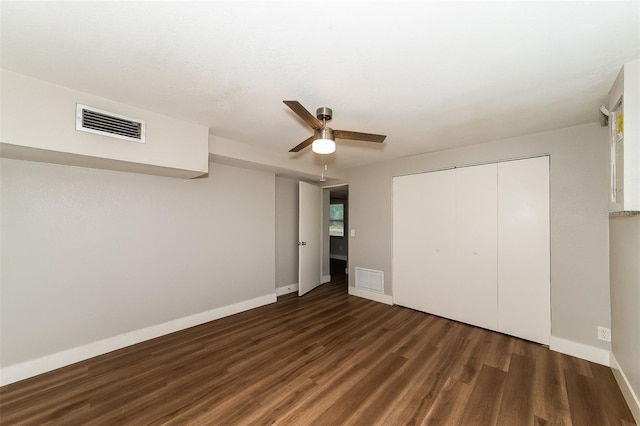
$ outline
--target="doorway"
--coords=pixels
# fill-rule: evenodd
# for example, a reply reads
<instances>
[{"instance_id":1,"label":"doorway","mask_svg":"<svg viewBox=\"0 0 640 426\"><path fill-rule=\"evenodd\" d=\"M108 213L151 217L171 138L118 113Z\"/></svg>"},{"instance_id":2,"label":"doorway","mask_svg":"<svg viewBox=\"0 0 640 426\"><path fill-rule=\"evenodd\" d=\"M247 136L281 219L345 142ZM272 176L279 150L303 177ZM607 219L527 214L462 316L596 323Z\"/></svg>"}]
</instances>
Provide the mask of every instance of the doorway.
<instances>
[{"instance_id":1,"label":"doorway","mask_svg":"<svg viewBox=\"0 0 640 426\"><path fill-rule=\"evenodd\" d=\"M323 256L325 268L323 273L329 276L330 282L347 282L348 268L349 238L348 218L349 208L349 185L339 185L341 186L328 187L324 188L323 199L323 216L325 218L325 226L322 228L329 231L324 233Z\"/></svg>"}]
</instances>

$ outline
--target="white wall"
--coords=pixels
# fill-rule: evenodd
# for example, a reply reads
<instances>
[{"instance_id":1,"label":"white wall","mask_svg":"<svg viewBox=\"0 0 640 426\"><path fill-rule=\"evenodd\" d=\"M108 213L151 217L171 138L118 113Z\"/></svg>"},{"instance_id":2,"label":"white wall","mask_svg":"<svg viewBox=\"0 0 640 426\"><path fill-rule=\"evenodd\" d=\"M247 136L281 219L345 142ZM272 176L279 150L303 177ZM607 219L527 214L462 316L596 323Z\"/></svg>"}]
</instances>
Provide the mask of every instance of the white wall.
<instances>
[{"instance_id":1,"label":"white wall","mask_svg":"<svg viewBox=\"0 0 640 426\"><path fill-rule=\"evenodd\" d=\"M137 172L171 176L192 177L206 174L208 170L208 130L206 126L186 122L100 97L67 88L1 69L2 100L0 142L11 145L3 148L13 158L118 170L128 170ZM146 121L146 144L139 143L78 131L75 127L76 102L135 119Z\"/></svg>"},{"instance_id":2,"label":"white wall","mask_svg":"<svg viewBox=\"0 0 640 426\"><path fill-rule=\"evenodd\" d=\"M1 163L1 342L1 364L3 368L166 322L268 295L275 295L275 179L274 174L211 164L208 178L187 180L3 159Z\"/></svg>"},{"instance_id":3,"label":"white wall","mask_svg":"<svg viewBox=\"0 0 640 426\"><path fill-rule=\"evenodd\" d=\"M583 349L597 348L597 356L608 356L610 344L596 339L596 326L610 326L609 286L608 221L607 201L608 175L607 129L594 124L580 126L399 159L389 162L348 170L344 178L350 185L350 228L356 229L356 237L350 237L349 250L350 286L354 285L354 267L362 267L385 271L385 294L392 295L392 176L452 167L457 165L474 164L550 153L551 241L551 283L552 341L573 345L576 353Z\"/></svg>"},{"instance_id":4,"label":"white wall","mask_svg":"<svg viewBox=\"0 0 640 426\"><path fill-rule=\"evenodd\" d=\"M640 216L623 217L610 217L610 265L611 271L612 353L627 382L620 385L623 391L628 389L633 395L626 395L627 399L637 421L640 421L640 365Z\"/></svg>"},{"instance_id":5,"label":"white wall","mask_svg":"<svg viewBox=\"0 0 640 426\"><path fill-rule=\"evenodd\" d=\"M276 219L275 230L276 284L276 288L291 286L293 290L298 283L298 256L299 256L297 243L298 239L298 209L299 187L298 180L280 176L276 176L275 181L275 213Z\"/></svg>"}]
</instances>

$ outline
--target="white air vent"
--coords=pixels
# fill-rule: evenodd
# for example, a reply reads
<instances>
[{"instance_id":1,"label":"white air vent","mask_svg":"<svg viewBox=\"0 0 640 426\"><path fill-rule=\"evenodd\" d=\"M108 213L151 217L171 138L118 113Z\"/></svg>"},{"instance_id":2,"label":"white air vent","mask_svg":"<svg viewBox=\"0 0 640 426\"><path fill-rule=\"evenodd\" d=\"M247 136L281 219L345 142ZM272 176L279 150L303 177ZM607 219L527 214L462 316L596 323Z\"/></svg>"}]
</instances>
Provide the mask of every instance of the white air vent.
<instances>
[{"instance_id":1,"label":"white air vent","mask_svg":"<svg viewBox=\"0 0 640 426\"><path fill-rule=\"evenodd\" d=\"M384 272L382 271L368 269L364 268L356 267L355 270L355 287L363 289L380 293L384 293Z\"/></svg>"},{"instance_id":2,"label":"white air vent","mask_svg":"<svg viewBox=\"0 0 640 426\"><path fill-rule=\"evenodd\" d=\"M76 115L76 129L80 131L88 132L110 137L132 141L140 143L145 143L145 125L144 121L134 119L81 104L77 104Z\"/></svg>"}]
</instances>

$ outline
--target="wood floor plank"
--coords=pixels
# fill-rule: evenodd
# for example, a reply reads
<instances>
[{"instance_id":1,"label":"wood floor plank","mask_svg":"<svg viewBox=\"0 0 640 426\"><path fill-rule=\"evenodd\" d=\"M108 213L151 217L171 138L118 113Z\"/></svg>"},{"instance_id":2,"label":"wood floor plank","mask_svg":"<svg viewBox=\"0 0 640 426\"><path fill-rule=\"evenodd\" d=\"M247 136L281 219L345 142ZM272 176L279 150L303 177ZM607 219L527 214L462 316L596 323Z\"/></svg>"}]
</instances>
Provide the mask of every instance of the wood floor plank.
<instances>
[{"instance_id":1,"label":"wood floor plank","mask_svg":"<svg viewBox=\"0 0 640 426\"><path fill-rule=\"evenodd\" d=\"M479 426L496 424L498 410L502 396L507 374L503 370L484 364L479 373L462 415L461 423L465 425L477 425ZM487 395L493 395L489 399Z\"/></svg>"},{"instance_id":2,"label":"wood floor plank","mask_svg":"<svg viewBox=\"0 0 640 426\"><path fill-rule=\"evenodd\" d=\"M359 407L364 403L382 387L384 387L387 381L406 363L407 359L391 352L371 369L363 378L348 389L316 418L310 424L314 426L319 426L329 424L346 424L355 413L354 407Z\"/></svg>"},{"instance_id":3,"label":"wood floor plank","mask_svg":"<svg viewBox=\"0 0 640 426\"><path fill-rule=\"evenodd\" d=\"M438 344L436 353L428 362L428 368L424 373L415 377L404 389L402 398L398 402L394 410L382 419L381 424L420 424L426 419L434 403L443 387L461 360L458 355L466 343L466 339L462 332L467 329L456 323L451 323L445 328L449 331L434 343Z\"/></svg>"},{"instance_id":4,"label":"wood floor plank","mask_svg":"<svg viewBox=\"0 0 640 426\"><path fill-rule=\"evenodd\" d=\"M507 424L520 425L531 424L534 420L534 394L530 391L534 385L534 379L536 371L536 363L534 359L514 353L511 357L509 368L497 418L498 424Z\"/></svg>"},{"instance_id":5,"label":"wood floor plank","mask_svg":"<svg viewBox=\"0 0 640 426\"><path fill-rule=\"evenodd\" d=\"M610 368L593 363L590 367L594 379L593 383L597 387L598 395L598 399L603 398L602 405L607 407L607 412L612 413L603 415L607 417L611 416L616 417L620 420L620 424L633 424L634 420L626 404L624 404L624 397L614 377L612 376Z\"/></svg>"},{"instance_id":6,"label":"wood floor plank","mask_svg":"<svg viewBox=\"0 0 640 426\"><path fill-rule=\"evenodd\" d=\"M340 373L330 382L325 385L316 387L316 393L311 393L299 404L289 409L287 414L278 420L273 424L280 425L307 425L322 415L328 407L340 398L347 390L351 388L367 375L368 371L357 365L351 365L348 369L344 370Z\"/></svg>"},{"instance_id":7,"label":"wood floor plank","mask_svg":"<svg viewBox=\"0 0 640 426\"><path fill-rule=\"evenodd\" d=\"M464 382L459 381L450 377L444 384L422 424L435 425L456 425L461 424L461 418L463 414L472 389L470 385Z\"/></svg>"},{"instance_id":8,"label":"wood floor plank","mask_svg":"<svg viewBox=\"0 0 640 426\"><path fill-rule=\"evenodd\" d=\"M504 371L508 371L511 354L515 348L515 343L517 339L511 337L500 333L490 333L488 336L488 345L485 350L484 364Z\"/></svg>"},{"instance_id":9,"label":"wood floor plank","mask_svg":"<svg viewBox=\"0 0 640 426\"><path fill-rule=\"evenodd\" d=\"M157 424L292 425L327 424L382 425L429 424L451 425L470 424L633 424L633 419L609 368L557 353L533 343L401 307L390 306L348 295L344 278L317 288L303 297L292 294L278 298L279 302L173 333L0 388L0 425L153 425Z\"/></svg>"},{"instance_id":10,"label":"wood floor plank","mask_svg":"<svg viewBox=\"0 0 640 426\"><path fill-rule=\"evenodd\" d=\"M462 344L458 349L458 358L465 362L458 362L455 367L451 372L451 376L458 381L468 384L472 384L477 376L478 372L484 364L486 352L489 348L486 341L482 340L485 335L485 331L479 328L460 324L460 326L465 327L462 331L464 334L464 339Z\"/></svg>"},{"instance_id":11,"label":"wood floor plank","mask_svg":"<svg viewBox=\"0 0 640 426\"><path fill-rule=\"evenodd\" d=\"M571 416L573 424L596 425L606 425L611 424L602 413L604 408L601 404L604 402L598 396L599 391L596 388L593 378L589 377L565 368L564 372Z\"/></svg>"},{"instance_id":12,"label":"wood floor plank","mask_svg":"<svg viewBox=\"0 0 640 426\"><path fill-rule=\"evenodd\" d=\"M382 418L396 409L398 400L402 397L403 392L406 388L406 384L416 377L424 376L427 372L429 368L429 360L433 358L437 352L437 348L428 342L420 342L419 335L421 331L419 327L413 327L410 340L421 343L417 352L412 352L410 357L404 350L407 347L403 344L396 353L400 356L408 360L397 372L393 374L384 382L376 384L372 389L367 390L368 396L366 401L361 404L359 408L354 409L353 417L358 419L358 422L362 424L374 424ZM418 317L414 316L413 323L420 320Z\"/></svg>"},{"instance_id":13,"label":"wood floor plank","mask_svg":"<svg viewBox=\"0 0 640 426\"><path fill-rule=\"evenodd\" d=\"M531 391L534 396L534 413L540 420L544 420L547 424L560 425L568 425L572 424L570 415L563 369L560 361L565 355L534 345L529 347L530 354L536 361L537 370L534 379L534 384Z\"/></svg>"}]
</instances>

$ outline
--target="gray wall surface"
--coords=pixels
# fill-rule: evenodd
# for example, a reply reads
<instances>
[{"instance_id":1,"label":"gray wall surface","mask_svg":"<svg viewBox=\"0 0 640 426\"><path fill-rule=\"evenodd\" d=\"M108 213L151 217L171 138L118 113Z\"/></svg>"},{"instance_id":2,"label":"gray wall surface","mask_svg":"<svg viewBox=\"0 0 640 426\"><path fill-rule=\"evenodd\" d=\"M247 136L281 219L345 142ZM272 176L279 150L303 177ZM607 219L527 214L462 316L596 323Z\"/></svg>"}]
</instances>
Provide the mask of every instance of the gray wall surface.
<instances>
[{"instance_id":1,"label":"gray wall surface","mask_svg":"<svg viewBox=\"0 0 640 426\"><path fill-rule=\"evenodd\" d=\"M274 174L211 164L208 178L188 180L1 159L1 284L1 359L4 367L164 322L274 293L275 283L275 178Z\"/></svg>"},{"instance_id":2,"label":"gray wall surface","mask_svg":"<svg viewBox=\"0 0 640 426\"><path fill-rule=\"evenodd\" d=\"M619 364L636 395L640 397L640 252L640 215L630 217L610 217L611 296L612 324L612 352Z\"/></svg>"},{"instance_id":3,"label":"gray wall surface","mask_svg":"<svg viewBox=\"0 0 640 426\"><path fill-rule=\"evenodd\" d=\"M362 267L385 271L385 293L392 296L392 178L395 176L467 165L550 154L551 286L552 336L610 350L610 344L596 339L596 326L610 326L609 280L608 157L607 130L595 124L590 124L404 158L348 170L344 180L350 184L350 228L357 232L349 241L349 285L354 286L354 267Z\"/></svg>"}]
</instances>

